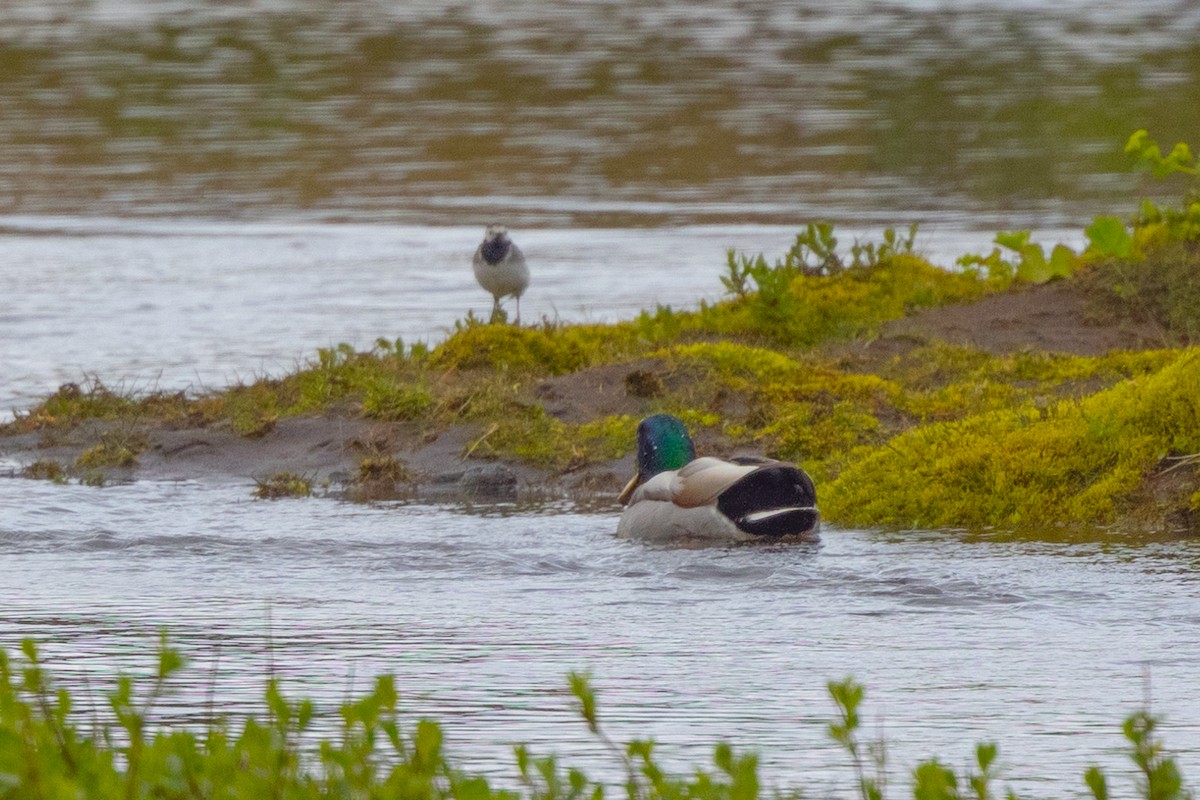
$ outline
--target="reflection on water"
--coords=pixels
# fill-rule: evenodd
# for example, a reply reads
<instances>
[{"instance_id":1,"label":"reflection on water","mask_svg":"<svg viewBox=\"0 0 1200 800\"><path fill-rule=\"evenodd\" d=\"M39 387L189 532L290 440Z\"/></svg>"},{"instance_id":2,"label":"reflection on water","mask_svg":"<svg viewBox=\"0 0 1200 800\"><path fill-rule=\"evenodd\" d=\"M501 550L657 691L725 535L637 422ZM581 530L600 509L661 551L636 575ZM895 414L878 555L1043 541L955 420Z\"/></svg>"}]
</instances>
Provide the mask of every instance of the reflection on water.
<instances>
[{"instance_id":1,"label":"reflection on water","mask_svg":"<svg viewBox=\"0 0 1200 800\"><path fill-rule=\"evenodd\" d=\"M1026 227L1076 222L1100 209L1127 208L1130 183L1119 147L1131 130L1147 126L1165 141L1188 137L1200 127L1200 6L1180 0L1137 3L940 3L869 0L790 4L668 0L646 3L490 4L285 1L255 3L9 0L0 21L0 211L227 215L296 213L439 223L502 213L525 224L646 224L727 220L787 222L814 216L890 223L983 214Z\"/></svg>"}]
</instances>

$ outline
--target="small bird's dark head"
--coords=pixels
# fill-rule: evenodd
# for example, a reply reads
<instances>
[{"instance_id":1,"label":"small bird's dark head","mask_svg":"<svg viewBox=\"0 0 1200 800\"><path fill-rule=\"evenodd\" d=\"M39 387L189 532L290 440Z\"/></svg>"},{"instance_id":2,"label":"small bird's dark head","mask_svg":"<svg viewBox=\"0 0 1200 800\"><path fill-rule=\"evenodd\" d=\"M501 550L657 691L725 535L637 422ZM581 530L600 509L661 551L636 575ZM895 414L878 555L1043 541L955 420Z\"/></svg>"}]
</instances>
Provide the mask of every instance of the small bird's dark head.
<instances>
[{"instance_id":1,"label":"small bird's dark head","mask_svg":"<svg viewBox=\"0 0 1200 800\"><path fill-rule=\"evenodd\" d=\"M659 414L645 418L639 423L637 434L637 472L618 498L623 504L638 486L661 472L679 469L696 458L694 445L683 422L676 417L668 414Z\"/></svg>"},{"instance_id":2,"label":"small bird's dark head","mask_svg":"<svg viewBox=\"0 0 1200 800\"><path fill-rule=\"evenodd\" d=\"M487 227L483 243L480 248L481 253L485 262L491 265L499 264L508 254L511 244L506 226L493 224Z\"/></svg>"}]
</instances>

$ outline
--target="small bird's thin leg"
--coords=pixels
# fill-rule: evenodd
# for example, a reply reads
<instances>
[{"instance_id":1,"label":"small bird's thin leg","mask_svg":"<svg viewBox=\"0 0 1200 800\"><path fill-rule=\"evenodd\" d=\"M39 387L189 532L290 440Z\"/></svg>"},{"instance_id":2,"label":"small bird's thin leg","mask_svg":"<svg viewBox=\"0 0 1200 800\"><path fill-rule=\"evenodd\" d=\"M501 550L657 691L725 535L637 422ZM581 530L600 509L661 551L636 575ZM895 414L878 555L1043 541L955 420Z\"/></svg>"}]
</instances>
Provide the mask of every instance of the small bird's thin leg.
<instances>
[{"instance_id":1,"label":"small bird's thin leg","mask_svg":"<svg viewBox=\"0 0 1200 800\"><path fill-rule=\"evenodd\" d=\"M520 295L516 295L516 310L515 325L519 327L520 325Z\"/></svg>"}]
</instances>

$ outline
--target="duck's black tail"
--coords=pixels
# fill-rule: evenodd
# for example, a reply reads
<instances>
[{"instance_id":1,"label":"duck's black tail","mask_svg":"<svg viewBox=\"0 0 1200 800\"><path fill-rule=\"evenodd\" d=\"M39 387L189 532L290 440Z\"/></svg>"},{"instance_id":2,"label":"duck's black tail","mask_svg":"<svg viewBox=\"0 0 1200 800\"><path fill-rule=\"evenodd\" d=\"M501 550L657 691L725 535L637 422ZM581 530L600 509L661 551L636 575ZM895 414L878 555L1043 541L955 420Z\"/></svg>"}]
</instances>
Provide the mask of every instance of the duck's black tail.
<instances>
[{"instance_id":1,"label":"duck's black tail","mask_svg":"<svg viewBox=\"0 0 1200 800\"><path fill-rule=\"evenodd\" d=\"M718 509L742 530L750 534L773 538L802 535L815 532L819 524L815 487L810 477L801 469L789 465L766 466L748 475L721 494L718 500Z\"/></svg>"}]
</instances>

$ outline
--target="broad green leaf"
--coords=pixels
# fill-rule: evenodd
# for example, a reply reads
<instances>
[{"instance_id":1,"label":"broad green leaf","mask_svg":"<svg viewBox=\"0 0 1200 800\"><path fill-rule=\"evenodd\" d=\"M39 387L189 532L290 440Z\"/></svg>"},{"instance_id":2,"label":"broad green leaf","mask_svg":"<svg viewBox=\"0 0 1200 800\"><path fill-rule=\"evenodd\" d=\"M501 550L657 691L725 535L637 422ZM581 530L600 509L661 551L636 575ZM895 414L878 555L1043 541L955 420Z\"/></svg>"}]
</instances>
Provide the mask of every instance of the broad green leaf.
<instances>
[{"instance_id":1,"label":"broad green leaf","mask_svg":"<svg viewBox=\"0 0 1200 800\"><path fill-rule=\"evenodd\" d=\"M1085 231L1089 243L1088 250L1102 256L1124 258L1131 254L1133 241L1124 224L1117 216L1100 216Z\"/></svg>"},{"instance_id":2,"label":"broad green leaf","mask_svg":"<svg viewBox=\"0 0 1200 800\"><path fill-rule=\"evenodd\" d=\"M1049 266L1050 278L1066 278L1071 276L1075 271L1078 265L1078 256L1069 248L1062 244L1057 244L1052 251Z\"/></svg>"},{"instance_id":3,"label":"broad green leaf","mask_svg":"<svg viewBox=\"0 0 1200 800\"><path fill-rule=\"evenodd\" d=\"M1017 231L999 232L994 239L995 244L1005 248L1021 253L1028 244L1031 236L1030 231L1026 230Z\"/></svg>"},{"instance_id":4,"label":"broad green leaf","mask_svg":"<svg viewBox=\"0 0 1200 800\"><path fill-rule=\"evenodd\" d=\"M1098 800L1109 800L1109 782L1104 779L1104 772L1100 771L1099 766L1091 766L1084 775L1084 782L1087 783L1087 788L1092 790L1092 796Z\"/></svg>"},{"instance_id":5,"label":"broad green leaf","mask_svg":"<svg viewBox=\"0 0 1200 800\"><path fill-rule=\"evenodd\" d=\"M1032 283L1044 283L1052 277L1050 266L1046 259L1042 246L1030 244L1025 246L1020 252L1021 256L1021 261L1017 269L1016 277L1020 280Z\"/></svg>"}]
</instances>

